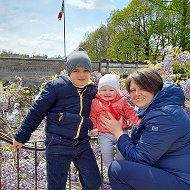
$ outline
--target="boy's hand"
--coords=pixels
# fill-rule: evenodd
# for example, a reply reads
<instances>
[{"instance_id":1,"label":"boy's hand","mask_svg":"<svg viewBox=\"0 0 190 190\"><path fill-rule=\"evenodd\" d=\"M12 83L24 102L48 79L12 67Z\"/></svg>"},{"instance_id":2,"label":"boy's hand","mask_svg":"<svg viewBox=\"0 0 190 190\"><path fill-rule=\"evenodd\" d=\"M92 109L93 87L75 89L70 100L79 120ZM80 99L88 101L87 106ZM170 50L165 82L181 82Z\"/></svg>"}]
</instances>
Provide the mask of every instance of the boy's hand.
<instances>
[{"instance_id":1,"label":"boy's hand","mask_svg":"<svg viewBox=\"0 0 190 190\"><path fill-rule=\"evenodd\" d=\"M90 132L90 135L94 136L98 136L98 129L96 127L94 130L93 128Z\"/></svg>"},{"instance_id":2,"label":"boy's hand","mask_svg":"<svg viewBox=\"0 0 190 190\"><path fill-rule=\"evenodd\" d=\"M16 150L22 148L20 147L24 146L24 144L16 141L17 140L13 139L13 150L16 151Z\"/></svg>"}]
</instances>

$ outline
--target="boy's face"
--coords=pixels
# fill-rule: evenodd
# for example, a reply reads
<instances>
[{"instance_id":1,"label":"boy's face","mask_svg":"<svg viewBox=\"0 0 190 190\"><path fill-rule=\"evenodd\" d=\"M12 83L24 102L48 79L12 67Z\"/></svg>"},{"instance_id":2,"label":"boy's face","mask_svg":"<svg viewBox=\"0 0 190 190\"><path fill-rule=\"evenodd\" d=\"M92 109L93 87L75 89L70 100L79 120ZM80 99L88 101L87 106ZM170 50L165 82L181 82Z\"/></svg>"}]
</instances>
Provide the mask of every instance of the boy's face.
<instances>
[{"instance_id":1,"label":"boy's face","mask_svg":"<svg viewBox=\"0 0 190 190\"><path fill-rule=\"evenodd\" d=\"M117 91L112 87L108 86L103 86L99 89L99 93L101 98L106 101L110 101L114 99L117 95Z\"/></svg>"},{"instance_id":2,"label":"boy's face","mask_svg":"<svg viewBox=\"0 0 190 190\"><path fill-rule=\"evenodd\" d=\"M81 88L87 85L90 79L90 73L86 68L82 67L77 67L71 72L70 77L70 79L74 86Z\"/></svg>"}]
</instances>

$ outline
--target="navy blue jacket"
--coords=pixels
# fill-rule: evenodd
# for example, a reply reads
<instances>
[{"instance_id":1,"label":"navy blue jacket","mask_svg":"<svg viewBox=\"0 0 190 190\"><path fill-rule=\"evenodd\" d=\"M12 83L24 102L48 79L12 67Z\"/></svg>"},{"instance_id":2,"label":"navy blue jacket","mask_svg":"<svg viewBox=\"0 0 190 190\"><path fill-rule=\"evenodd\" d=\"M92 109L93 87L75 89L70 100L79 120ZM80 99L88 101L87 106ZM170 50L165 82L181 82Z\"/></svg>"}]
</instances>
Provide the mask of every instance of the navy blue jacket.
<instances>
[{"instance_id":1,"label":"navy blue jacket","mask_svg":"<svg viewBox=\"0 0 190 190\"><path fill-rule=\"evenodd\" d=\"M46 133L49 133L72 139L78 139L82 138L87 137L88 131L92 129L93 125L89 117L90 109L92 100L95 96L97 92L96 86L93 84L89 84L85 87L83 92L79 93L77 89L66 76L60 76L48 82L37 100L33 104L31 108L24 119L21 126L17 132L14 137L17 142L26 143L29 139L31 135L37 128L45 116L46 118Z\"/></svg>"},{"instance_id":2,"label":"navy blue jacket","mask_svg":"<svg viewBox=\"0 0 190 190\"><path fill-rule=\"evenodd\" d=\"M190 118L183 109L184 100L184 96L183 92L180 87L169 83L165 83L163 89L157 93L150 105L138 115L142 117L142 121L138 128L135 128L132 134L132 138L125 134L121 136L118 140L118 147L120 151L124 156L126 160L135 162L156 167L173 174L188 184L190 184Z\"/></svg>"}]
</instances>

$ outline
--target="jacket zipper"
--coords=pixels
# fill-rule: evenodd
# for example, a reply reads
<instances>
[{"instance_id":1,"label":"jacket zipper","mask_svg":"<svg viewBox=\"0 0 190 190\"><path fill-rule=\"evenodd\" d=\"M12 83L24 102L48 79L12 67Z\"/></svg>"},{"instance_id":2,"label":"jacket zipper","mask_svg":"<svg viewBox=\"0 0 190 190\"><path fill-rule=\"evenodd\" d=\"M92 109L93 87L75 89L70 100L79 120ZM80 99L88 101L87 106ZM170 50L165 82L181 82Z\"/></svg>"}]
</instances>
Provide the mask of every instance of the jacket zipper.
<instances>
[{"instance_id":1,"label":"jacket zipper","mask_svg":"<svg viewBox=\"0 0 190 190\"><path fill-rule=\"evenodd\" d=\"M61 112L59 118L59 122L62 120L64 113Z\"/></svg>"},{"instance_id":2,"label":"jacket zipper","mask_svg":"<svg viewBox=\"0 0 190 190\"><path fill-rule=\"evenodd\" d=\"M81 116L81 120L78 128L77 133L74 139L77 139L79 137L82 124L84 120L83 115L82 117L83 103L83 94L85 90L81 93L78 91L80 100L80 110L79 115Z\"/></svg>"}]
</instances>

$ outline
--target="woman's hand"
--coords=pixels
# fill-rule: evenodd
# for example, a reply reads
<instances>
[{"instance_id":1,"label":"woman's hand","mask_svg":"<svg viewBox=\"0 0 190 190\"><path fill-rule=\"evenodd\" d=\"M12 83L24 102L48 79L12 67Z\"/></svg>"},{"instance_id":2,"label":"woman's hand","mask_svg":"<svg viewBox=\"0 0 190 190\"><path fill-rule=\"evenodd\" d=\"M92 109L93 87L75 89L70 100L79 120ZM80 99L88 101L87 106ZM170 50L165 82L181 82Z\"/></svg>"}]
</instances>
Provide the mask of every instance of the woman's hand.
<instances>
[{"instance_id":1,"label":"woman's hand","mask_svg":"<svg viewBox=\"0 0 190 190\"><path fill-rule=\"evenodd\" d=\"M122 117L118 120L115 119L111 113L107 112L110 118L111 119L108 119L102 116L100 117L102 122L103 123L101 123L103 127L107 128L116 138L116 139L120 139L118 138L123 134L124 134L122 127L123 118Z\"/></svg>"}]
</instances>

